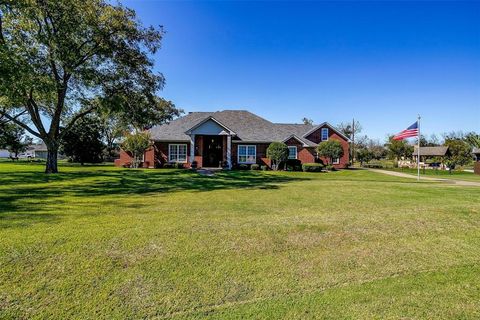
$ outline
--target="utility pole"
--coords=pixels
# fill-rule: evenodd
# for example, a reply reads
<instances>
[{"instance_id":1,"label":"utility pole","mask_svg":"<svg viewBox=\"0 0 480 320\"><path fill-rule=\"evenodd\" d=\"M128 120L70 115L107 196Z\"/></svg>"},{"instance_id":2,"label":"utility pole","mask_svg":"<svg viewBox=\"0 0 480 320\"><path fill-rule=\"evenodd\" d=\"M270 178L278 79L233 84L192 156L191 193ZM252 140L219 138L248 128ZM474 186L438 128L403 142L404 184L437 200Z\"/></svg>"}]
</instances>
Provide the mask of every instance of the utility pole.
<instances>
[{"instance_id":1,"label":"utility pole","mask_svg":"<svg viewBox=\"0 0 480 320\"><path fill-rule=\"evenodd\" d=\"M355 157L355 121L353 117L352 124L352 156L352 166L354 165Z\"/></svg>"}]
</instances>

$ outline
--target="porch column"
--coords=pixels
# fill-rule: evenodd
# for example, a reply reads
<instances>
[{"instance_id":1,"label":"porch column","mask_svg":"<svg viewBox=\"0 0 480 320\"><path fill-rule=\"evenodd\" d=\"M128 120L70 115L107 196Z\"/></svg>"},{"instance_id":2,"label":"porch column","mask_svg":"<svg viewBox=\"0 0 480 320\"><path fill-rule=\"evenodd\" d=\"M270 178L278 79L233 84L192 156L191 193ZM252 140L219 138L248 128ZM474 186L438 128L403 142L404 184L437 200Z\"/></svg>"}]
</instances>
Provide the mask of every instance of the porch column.
<instances>
[{"instance_id":1,"label":"porch column","mask_svg":"<svg viewBox=\"0 0 480 320\"><path fill-rule=\"evenodd\" d=\"M231 155L231 134L227 135L227 161L228 169L230 170L232 168Z\"/></svg>"},{"instance_id":2,"label":"porch column","mask_svg":"<svg viewBox=\"0 0 480 320\"><path fill-rule=\"evenodd\" d=\"M195 134L191 134L190 137L190 165L192 164L195 159L194 155L195 151Z\"/></svg>"}]
</instances>

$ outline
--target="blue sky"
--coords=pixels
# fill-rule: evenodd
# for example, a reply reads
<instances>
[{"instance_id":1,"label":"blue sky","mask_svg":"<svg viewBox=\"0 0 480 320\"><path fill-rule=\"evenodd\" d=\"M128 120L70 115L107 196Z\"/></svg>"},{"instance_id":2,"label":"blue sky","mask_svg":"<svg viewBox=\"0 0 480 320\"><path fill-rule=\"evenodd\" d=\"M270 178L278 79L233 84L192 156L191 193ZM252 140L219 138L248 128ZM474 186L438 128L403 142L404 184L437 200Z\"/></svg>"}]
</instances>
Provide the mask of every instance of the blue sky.
<instances>
[{"instance_id":1,"label":"blue sky","mask_svg":"<svg viewBox=\"0 0 480 320\"><path fill-rule=\"evenodd\" d=\"M362 133L374 138L384 139L386 134L401 131L415 121L418 113L422 114L422 131L427 134L448 132L453 130L480 131L480 2L359 2L247 2L153 1L123 1L125 5L136 10L140 20L145 24L163 25L166 31L162 49L155 55L156 69L166 76L166 86L161 95L187 111L212 111L226 109L246 109L275 122L300 122L304 116L312 119L317 123L325 121L335 124L355 118L365 127Z\"/></svg>"}]
</instances>

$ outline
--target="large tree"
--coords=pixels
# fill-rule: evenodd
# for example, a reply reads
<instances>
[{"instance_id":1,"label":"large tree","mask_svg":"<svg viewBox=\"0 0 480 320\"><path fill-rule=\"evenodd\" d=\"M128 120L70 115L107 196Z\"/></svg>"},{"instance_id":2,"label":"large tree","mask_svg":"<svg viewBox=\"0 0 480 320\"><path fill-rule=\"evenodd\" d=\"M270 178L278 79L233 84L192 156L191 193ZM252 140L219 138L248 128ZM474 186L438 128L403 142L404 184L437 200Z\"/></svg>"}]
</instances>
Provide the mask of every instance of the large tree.
<instances>
[{"instance_id":1,"label":"large tree","mask_svg":"<svg viewBox=\"0 0 480 320\"><path fill-rule=\"evenodd\" d=\"M134 11L106 0L1 0L0 5L0 115L22 127L32 135L42 139L48 147L48 156L45 173L57 173L57 152L62 138L81 118L103 106L114 108L117 113L126 115L134 121L142 122L153 113L156 117L155 122L168 120L178 112L173 106L155 96L164 84L163 75L152 72L153 62L150 56L159 49L163 33L162 28L144 27L138 20ZM144 121L150 126L152 121Z\"/></svg>"},{"instance_id":2,"label":"large tree","mask_svg":"<svg viewBox=\"0 0 480 320\"><path fill-rule=\"evenodd\" d=\"M102 140L102 127L98 117L88 116L77 121L77 124L63 136L61 146L62 152L73 162L78 162L82 164L87 163L97 163L102 162L104 149L105 146Z\"/></svg>"}]
</instances>

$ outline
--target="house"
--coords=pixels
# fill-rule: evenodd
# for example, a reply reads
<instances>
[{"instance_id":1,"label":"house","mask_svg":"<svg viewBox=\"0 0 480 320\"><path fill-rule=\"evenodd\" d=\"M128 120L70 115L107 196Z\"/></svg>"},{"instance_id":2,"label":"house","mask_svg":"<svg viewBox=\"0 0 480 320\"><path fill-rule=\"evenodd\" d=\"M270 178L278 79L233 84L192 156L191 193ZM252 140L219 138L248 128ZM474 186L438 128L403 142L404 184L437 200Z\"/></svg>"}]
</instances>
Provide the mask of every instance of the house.
<instances>
[{"instance_id":1,"label":"house","mask_svg":"<svg viewBox=\"0 0 480 320\"><path fill-rule=\"evenodd\" d=\"M33 144L28 146L27 153L31 155L32 158L41 159L47 159L48 151L47 146L43 143L39 143L37 144Z\"/></svg>"},{"instance_id":2,"label":"house","mask_svg":"<svg viewBox=\"0 0 480 320\"><path fill-rule=\"evenodd\" d=\"M480 148L473 148L473 151L472 152L474 156L476 161L479 162L480 162Z\"/></svg>"},{"instance_id":3,"label":"house","mask_svg":"<svg viewBox=\"0 0 480 320\"><path fill-rule=\"evenodd\" d=\"M9 158L10 156L10 152L8 150L4 149L0 149L0 158Z\"/></svg>"},{"instance_id":4,"label":"house","mask_svg":"<svg viewBox=\"0 0 480 320\"><path fill-rule=\"evenodd\" d=\"M271 166L271 162L265 154L270 142L279 141L286 143L289 149L289 159L299 159L302 163L310 163L320 161L329 162L317 157L315 149L320 142L331 139L339 141L343 145L344 155L339 159L334 159L333 166L337 168L344 168L349 162L349 139L338 130L326 122L319 125L299 124L287 124L273 123L248 111L242 110L226 110L214 112L193 112L165 124L150 129L151 136L154 141L153 147L145 152L142 166L152 168L162 166L166 163L182 163L188 168L195 162L200 167L222 167L231 168L241 164L255 164ZM120 158L115 161L116 166L124 166L132 161L131 157L126 151L121 151Z\"/></svg>"},{"instance_id":5,"label":"house","mask_svg":"<svg viewBox=\"0 0 480 320\"><path fill-rule=\"evenodd\" d=\"M474 164L474 173L480 175L480 148L474 148L473 151L473 153L476 159L476 162Z\"/></svg>"},{"instance_id":6,"label":"house","mask_svg":"<svg viewBox=\"0 0 480 320\"><path fill-rule=\"evenodd\" d=\"M420 147L420 166L428 168L439 168L444 169L446 168L444 164L444 158L449 155L448 146L436 146L434 147ZM413 154L412 154L415 165L416 165L418 156L418 147L415 146Z\"/></svg>"}]
</instances>

